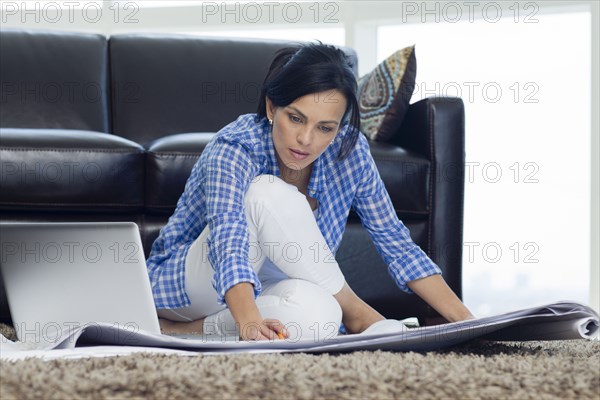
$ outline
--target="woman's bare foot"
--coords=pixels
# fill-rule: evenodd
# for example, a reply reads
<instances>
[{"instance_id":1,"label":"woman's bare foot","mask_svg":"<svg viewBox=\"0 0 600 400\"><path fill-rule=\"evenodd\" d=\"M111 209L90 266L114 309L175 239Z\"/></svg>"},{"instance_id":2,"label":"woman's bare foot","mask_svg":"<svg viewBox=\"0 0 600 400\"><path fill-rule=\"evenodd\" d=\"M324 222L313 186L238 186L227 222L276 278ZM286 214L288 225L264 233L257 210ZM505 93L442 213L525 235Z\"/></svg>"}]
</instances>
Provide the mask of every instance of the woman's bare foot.
<instances>
[{"instance_id":1,"label":"woman's bare foot","mask_svg":"<svg viewBox=\"0 0 600 400\"><path fill-rule=\"evenodd\" d=\"M165 319L159 317L159 323L162 334L202 334L203 328L204 318L197 320L189 322L178 322Z\"/></svg>"},{"instance_id":2,"label":"woman's bare foot","mask_svg":"<svg viewBox=\"0 0 600 400\"><path fill-rule=\"evenodd\" d=\"M361 333L375 323L387 319L378 313L376 314L368 315L367 317L355 318L351 318L347 317L343 319L343 323L348 333Z\"/></svg>"},{"instance_id":3,"label":"woman's bare foot","mask_svg":"<svg viewBox=\"0 0 600 400\"><path fill-rule=\"evenodd\" d=\"M341 291L334 295L334 297L338 302L342 308L343 316L342 321L348 333L360 333L362 332L374 323L385 319L386 318L357 296L352 290L346 282Z\"/></svg>"}]
</instances>

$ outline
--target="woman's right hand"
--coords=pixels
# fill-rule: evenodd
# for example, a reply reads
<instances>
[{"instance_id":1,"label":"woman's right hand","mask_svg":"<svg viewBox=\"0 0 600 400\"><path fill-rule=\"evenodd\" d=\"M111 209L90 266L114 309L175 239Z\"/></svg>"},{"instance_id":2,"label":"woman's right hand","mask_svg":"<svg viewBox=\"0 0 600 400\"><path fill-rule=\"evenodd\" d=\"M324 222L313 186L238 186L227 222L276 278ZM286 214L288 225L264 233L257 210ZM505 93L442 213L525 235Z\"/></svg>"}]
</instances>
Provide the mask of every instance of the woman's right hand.
<instances>
[{"instance_id":1,"label":"woman's right hand","mask_svg":"<svg viewBox=\"0 0 600 400\"><path fill-rule=\"evenodd\" d=\"M246 282L241 282L230 288L225 294L225 300L231 312L234 319L239 326L240 336L241 340L271 340L279 338L278 333L285 338L289 337L283 323L276 319L266 319L262 317L258 309L254 300L252 283Z\"/></svg>"},{"instance_id":2,"label":"woman's right hand","mask_svg":"<svg viewBox=\"0 0 600 400\"><path fill-rule=\"evenodd\" d=\"M241 339L250 341L259 340L274 340L289 337L288 333L283 323L276 319L263 319L260 317L237 322L239 323L240 336Z\"/></svg>"}]
</instances>

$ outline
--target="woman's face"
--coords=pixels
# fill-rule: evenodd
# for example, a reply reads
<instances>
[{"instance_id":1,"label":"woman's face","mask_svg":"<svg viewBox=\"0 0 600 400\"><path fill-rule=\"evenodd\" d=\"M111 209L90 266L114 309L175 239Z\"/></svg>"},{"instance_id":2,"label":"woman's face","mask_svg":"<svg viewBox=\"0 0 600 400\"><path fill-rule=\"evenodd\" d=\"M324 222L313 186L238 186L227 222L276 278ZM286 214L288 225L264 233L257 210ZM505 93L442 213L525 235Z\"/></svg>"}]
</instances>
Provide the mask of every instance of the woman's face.
<instances>
[{"instance_id":1,"label":"woman's face","mask_svg":"<svg viewBox=\"0 0 600 400\"><path fill-rule=\"evenodd\" d=\"M283 165L291 170L300 171L311 165L325 150L339 133L341 122L346 106L346 99L338 90L330 90L313 94L306 95L297 99L286 107L274 107L267 96L266 101L267 117L273 121L273 140L280 167L284 169Z\"/></svg>"}]
</instances>

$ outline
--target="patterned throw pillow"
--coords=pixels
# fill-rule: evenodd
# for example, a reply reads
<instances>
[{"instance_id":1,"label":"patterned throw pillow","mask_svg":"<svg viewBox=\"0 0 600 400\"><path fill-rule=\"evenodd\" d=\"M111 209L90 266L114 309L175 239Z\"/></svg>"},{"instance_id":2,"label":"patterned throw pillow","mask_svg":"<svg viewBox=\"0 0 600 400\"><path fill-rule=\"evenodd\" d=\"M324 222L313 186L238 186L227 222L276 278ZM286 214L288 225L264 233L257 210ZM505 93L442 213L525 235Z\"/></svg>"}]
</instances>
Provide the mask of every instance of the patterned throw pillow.
<instances>
[{"instance_id":1,"label":"patterned throw pillow","mask_svg":"<svg viewBox=\"0 0 600 400\"><path fill-rule=\"evenodd\" d=\"M391 140L399 128L408 109L410 100L415 87L416 77L415 45L399 50L390 56L369 73L361 77L358 82L358 98L361 122L361 130L370 140L382 142Z\"/></svg>"}]
</instances>

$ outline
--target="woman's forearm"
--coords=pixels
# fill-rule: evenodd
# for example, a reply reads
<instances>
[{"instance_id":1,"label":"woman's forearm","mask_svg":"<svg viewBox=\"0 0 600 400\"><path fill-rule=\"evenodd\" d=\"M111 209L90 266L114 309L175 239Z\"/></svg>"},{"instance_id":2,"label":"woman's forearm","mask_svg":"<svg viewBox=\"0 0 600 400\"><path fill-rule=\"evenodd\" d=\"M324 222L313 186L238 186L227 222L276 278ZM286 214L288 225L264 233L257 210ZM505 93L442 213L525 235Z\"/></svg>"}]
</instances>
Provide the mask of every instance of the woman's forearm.
<instances>
[{"instance_id":1,"label":"woman's forearm","mask_svg":"<svg viewBox=\"0 0 600 400\"><path fill-rule=\"evenodd\" d=\"M454 322L469 319L475 318L472 314L451 289L447 284L441 275L436 274L420 279L415 280L408 283L408 287L450 322Z\"/></svg>"},{"instance_id":2,"label":"woman's forearm","mask_svg":"<svg viewBox=\"0 0 600 400\"><path fill-rule=\"evenodd\" d=\"M253 285L248 282L241 282L231 287L225 294L225 301L235 321L239 323L249 320L254 320L259 319L260 313L254 299L254 292Z\"/></svg>"}]
</instances>

